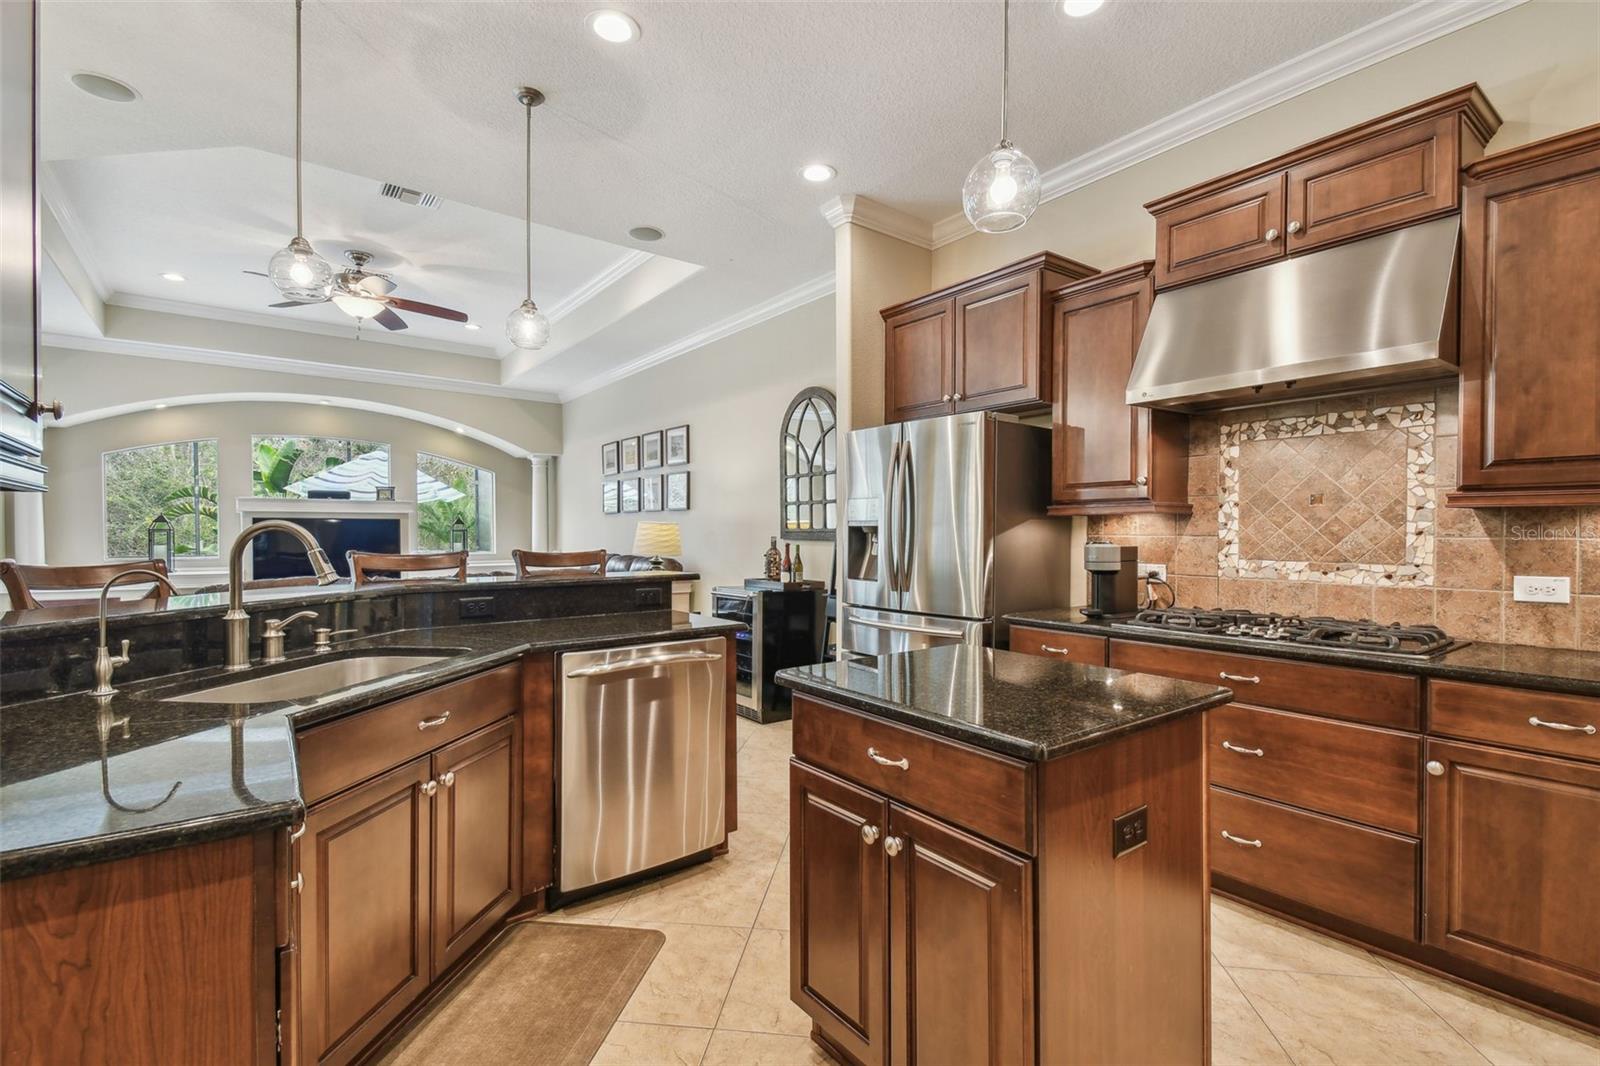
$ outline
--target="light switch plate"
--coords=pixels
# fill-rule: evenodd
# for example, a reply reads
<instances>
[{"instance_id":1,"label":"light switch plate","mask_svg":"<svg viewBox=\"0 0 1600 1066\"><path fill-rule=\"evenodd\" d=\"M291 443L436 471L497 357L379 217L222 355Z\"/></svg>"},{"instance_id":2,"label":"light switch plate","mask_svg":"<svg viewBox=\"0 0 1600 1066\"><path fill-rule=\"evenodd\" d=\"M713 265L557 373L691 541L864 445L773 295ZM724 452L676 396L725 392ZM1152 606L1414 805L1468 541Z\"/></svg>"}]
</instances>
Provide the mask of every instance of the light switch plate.
<instances>
[{"instance_id":1,"label":"light switch plate","mask_svg":"<svg viewBox=\"0 0 1600 1066\"><path fill-rule=\"evenodd\" d=\"M1514 579L1513 591L1515 602L1538 602L1564 604L1570 603L1570 577L1549 577L1516 575Z\"/></svg>"}]
</instances>

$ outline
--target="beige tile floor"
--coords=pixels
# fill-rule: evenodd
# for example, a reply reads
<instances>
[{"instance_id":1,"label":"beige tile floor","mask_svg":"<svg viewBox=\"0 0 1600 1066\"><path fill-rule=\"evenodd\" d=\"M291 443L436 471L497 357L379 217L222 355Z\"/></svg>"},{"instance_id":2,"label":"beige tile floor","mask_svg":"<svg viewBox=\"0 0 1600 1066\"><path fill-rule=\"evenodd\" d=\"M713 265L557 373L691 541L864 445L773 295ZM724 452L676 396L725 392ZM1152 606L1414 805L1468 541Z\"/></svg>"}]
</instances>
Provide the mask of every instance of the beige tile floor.
<instances>
[{"instance_id":1,"label":"beige tile floor","mask_svg":"<svg viewBox=\"0 0 1600 1066\"><path fill-rule=\"evenodd\" d=\"M593 1063L656 1066L735 1064L739 1066L827 1066L831 1061L809 1042L809 1019L789 1001L787 764L792 736L787 722L764 727L738 720L739 822L727 854L701 866L563 910L544 920L644 926L665 931L667 940ZM1600 1040L1438 979L1221 899L1212 906L1213 1057L1216 1066L1327 1064L1377 1066L1432 1063L1600 1065Z\"/></svg>"}]
</instances>

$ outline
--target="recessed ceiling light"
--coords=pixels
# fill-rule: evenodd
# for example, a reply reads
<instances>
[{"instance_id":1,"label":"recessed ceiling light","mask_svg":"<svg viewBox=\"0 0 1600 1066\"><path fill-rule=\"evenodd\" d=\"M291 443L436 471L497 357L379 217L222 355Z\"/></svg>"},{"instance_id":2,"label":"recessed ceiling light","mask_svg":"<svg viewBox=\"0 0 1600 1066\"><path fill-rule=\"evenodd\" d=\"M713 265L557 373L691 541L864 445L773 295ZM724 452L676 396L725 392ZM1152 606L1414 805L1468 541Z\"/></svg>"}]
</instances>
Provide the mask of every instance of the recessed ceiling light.
<instances>
[{"instance_id":1,"label":"recessed ceiling light","mask_svg":"<svg viewBox=\"0 0 1600 1066\"><path fill-rule=\"evenodd\" d=\"M170 282L183 282L187 279L183 274L175 272L165 272L160 275L161 278Z\"/></svg>"},{"instance_id":2,"label":"recessed ceiling light","mask_svg":"<svg viewBox=\"0 0 1600 1066\"><path fill-rule=\"evenodd\" d=\"M837 173L834 167L824 163L811 163L802 167L800 171L801 176L808 182L819 183L826 182L833 179Z\"/></svg>"},{"instance_id":3,"label":"recessed ceiling light","mask_svg":"<svg viewBox=\"0 0 1600 1066\"><path fill-rule=\"evenodd\" d=\"M139 97L138 92L126 83L110 77L88 72L79 72L72 75L70 79L73 84L82 91L90 95L107 101L121 103L131 102Z\"/></svg>"},{"instance_id":4,"label":"recessed ceiling light","mask_svg":"<svg viewBox=\"0 0 1600 1066\"><path fill-rule=\"evenodd\" d=\"M608 42L616 44L628 43L637 39L640 35L640 27L634 19L624 13L613 10L596 10L587 16L586 21L590 29L598 36Z\"/></svg>"},{"instance_id":5,"label":"recessed ceiling light","mask_svg":"<svg viewBox=\"0 0 1600 1066\"><path fill-rule=\"evenodd\" d=\"M1105 0L1063 0L1062 9L1065 14L1072 17L1083 17L1091 14L1098 10L1103 4Z\"/></svg>"},{"instance_id":6,"label":"recessed ceiling light","mask_svg":"<svg viewBox=\"0 0 1600 1066\"><path fill-rule=\"evenodd\" d=\"M636 240L646 242L652 242L660 240L664 235L663 231L653 226L638 226L629 230L627 235Z\"/></svg>"},{"instance_id":7,"label":"recessed ceiling light","mask_svg":"<svg viewBox=\"0 0 1600 1066\"><path fill-rule=\"evenodd\" d=\"M476 323L469 323L471 322L465 324L464 328L470 331L477 331L481 329L480 325Z\"/></svg>"}]
</instances>

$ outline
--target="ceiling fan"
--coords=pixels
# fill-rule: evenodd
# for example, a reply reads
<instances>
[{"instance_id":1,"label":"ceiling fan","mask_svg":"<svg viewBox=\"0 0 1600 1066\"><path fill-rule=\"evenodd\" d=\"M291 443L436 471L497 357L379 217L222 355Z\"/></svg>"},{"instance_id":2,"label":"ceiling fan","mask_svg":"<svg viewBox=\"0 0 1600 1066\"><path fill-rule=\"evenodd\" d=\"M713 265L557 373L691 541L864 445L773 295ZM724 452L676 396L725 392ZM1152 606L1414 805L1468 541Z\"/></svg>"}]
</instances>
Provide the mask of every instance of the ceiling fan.
<instances>
[{"instance_id":1,"label":"ceiling fan","mask_svg":"<svg viewBox=\"0 0 1600 1066\"><path fill-rule=\"evenodd\" d=\"M389 275L364 269L373 257L369 252L353 249L345 252L345 257L352 265L334 275L331 294L323 299L283 301L267 305L273 308L297 307L331 302L347 314L359 320L369 319L392 331L407 329L407 323L395 310L402 310L465 323L470 318L466 313L432 304L391 296L397 285ZM246 274L268 277L264 272L245 270Z\"/></svg>"}]
</instances>

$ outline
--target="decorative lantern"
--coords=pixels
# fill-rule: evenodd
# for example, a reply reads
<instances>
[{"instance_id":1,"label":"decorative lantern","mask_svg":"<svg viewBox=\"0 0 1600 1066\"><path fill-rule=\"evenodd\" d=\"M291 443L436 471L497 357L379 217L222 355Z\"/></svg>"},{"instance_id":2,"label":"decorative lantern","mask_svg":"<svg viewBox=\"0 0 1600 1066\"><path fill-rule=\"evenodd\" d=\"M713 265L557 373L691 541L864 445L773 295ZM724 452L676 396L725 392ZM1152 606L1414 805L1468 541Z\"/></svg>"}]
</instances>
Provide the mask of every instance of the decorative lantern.
<instances>
[{"instance_id":1,"label":"decorative lantern","mask_svg":"<svg viewBox=\"0 0 1600 1066\"><path fill-rule=\"evenodd\" d=\"M469 528L462 516L457 514L451 525L450 548L451 552L464 552L468 550Z\"/></svg>"},{"instance_id":2,"label":"decorative lantern","mask_svg":"<svg viewBox=\"0 0 1600 1066\"><path fill-rule=\"evenodd\" d=\"M169 572L174 568L175 536L173 527L164 513L158 513L147 527L147 558L151 560L163 560Z\"/></svg>"}]
</instances>

